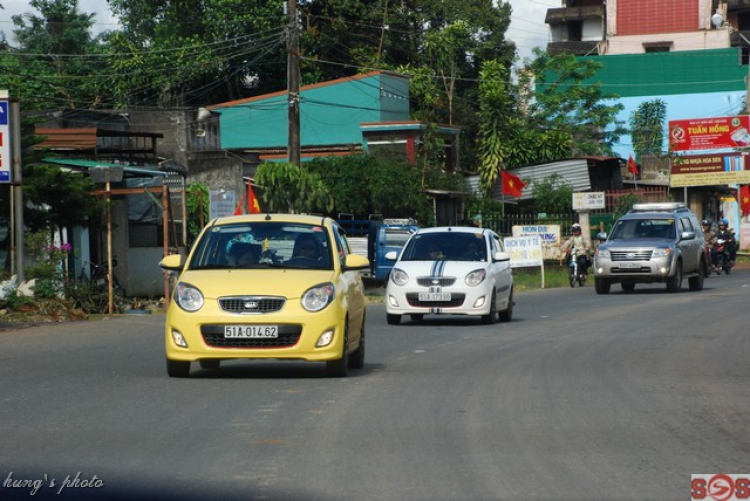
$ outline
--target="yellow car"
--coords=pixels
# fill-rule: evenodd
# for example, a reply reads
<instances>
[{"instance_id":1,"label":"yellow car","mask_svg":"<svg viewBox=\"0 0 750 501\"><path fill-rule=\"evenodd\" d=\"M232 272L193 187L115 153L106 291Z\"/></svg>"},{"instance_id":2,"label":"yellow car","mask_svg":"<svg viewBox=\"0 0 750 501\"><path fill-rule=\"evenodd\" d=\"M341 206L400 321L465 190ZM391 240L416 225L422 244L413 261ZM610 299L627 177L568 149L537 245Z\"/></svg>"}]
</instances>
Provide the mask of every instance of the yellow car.
<instances>
[{"instance_id":1,"label":"yellow car","mask_svg":"<svg viewBox=\"0 0 750 501\"><path fill-rule=\"evenodd\" d=\"M168 255L160 263L162 269L180 273L167 313L165 332L167 374L172 377L188 377L192 362L198 362L203 369L219 368L220 361L230 359L275 359L321 361L326 363L326 374L335 377L346 377L350 368L360 368L364 365L366 305L361 270L369 268L367 257L351 254L343 230L331 218L288 214L262 214L219 218L211 221L199 236L186 260L180 255Z\"/></svg>"}]
</instances>

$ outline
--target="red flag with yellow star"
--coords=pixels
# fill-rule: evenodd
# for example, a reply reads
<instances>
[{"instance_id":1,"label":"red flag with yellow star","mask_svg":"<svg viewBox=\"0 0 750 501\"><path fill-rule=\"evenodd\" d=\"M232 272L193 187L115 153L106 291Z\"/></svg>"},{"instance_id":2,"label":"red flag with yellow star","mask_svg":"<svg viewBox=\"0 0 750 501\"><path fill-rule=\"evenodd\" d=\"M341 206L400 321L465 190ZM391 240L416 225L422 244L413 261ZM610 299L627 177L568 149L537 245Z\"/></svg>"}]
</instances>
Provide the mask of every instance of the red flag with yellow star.
<instances>
[{"instance_id":1,"label":"red flag with yellow star","mask_svg":"<svg viewBox=\"0 0 750 501\"><path fill-rule=\"evenodd\" d=\"M248 212L250 214L255 214L262 213L257 199L253 192L252 187L249 182L247 185L247 190Z\"/></svg>"},{"instance_id":2,"label":"red flag with yellow star","mask_svg":"<svg viewBox=\"0 0 750 501\"><path fill-rule=\"evenodd\" d=\"M743 185L740 189L740 208L744 216L750 214L750 185Z\"/></svg>"},{"instance_id":3,"label":"red flag with yellow star","mask_svg":"<svg viewBox=\"0 0 750 501\"><path fill-rule=\"evenodd\" d=\"M527 185L517 176L509 173L504 170L501 173L502 189L502 193L505 194L517 197L522 197L522 189Z\"/></svg>"}]
</instances>

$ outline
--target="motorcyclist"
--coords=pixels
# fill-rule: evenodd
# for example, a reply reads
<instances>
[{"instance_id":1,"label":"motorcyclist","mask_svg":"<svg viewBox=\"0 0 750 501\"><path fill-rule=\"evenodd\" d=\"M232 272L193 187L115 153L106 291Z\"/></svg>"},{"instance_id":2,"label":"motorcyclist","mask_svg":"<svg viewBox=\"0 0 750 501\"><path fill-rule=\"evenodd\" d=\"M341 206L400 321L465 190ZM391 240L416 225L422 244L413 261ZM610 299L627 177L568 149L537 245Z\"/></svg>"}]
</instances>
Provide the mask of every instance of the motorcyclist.
<instances>
[{"instance_id":1,"label":"motorcyclist","mask_svg":"<svg viewBox=\"0 0 750 501\"><path fill-rule=\"evenodd\" d=\"M582 234L582 229L579 223L574 223L571 227L571 237L564 242L561 247L561 250L566 253L567 258L566 262L569 263L570 259L571 251L575 250L577 254L578 265L584 278L587 278L588 273L589 261L588 254L591 247L589 243L584 238Z\"/></svg>"},{"instance_id":2,"label":"motorcyclist","mask_svg":"<svg viewBox=\"0 0 750 501\"><path fill-rule=\"evenodd\" d=\"M722 239L726 241L725 248L729 258L731 266L735 266L736 252L734 234L728 227L728 219L724 218L718 222L718 231L716 235L717 240Z\"/></svg>"},{"instance_id":3,"label":"motorcyclist","mask_svg":"<svg viewBox=\"0 0 750 501\"><path fill-rule=\"evenodd\" d=\"M717 239L716 233L713 229L711 221L705 218L701 223L705 242L705 248L709 258L710 267L714 272L717 263L716 252L714 246Z\"/></svg>"}]
</instances>

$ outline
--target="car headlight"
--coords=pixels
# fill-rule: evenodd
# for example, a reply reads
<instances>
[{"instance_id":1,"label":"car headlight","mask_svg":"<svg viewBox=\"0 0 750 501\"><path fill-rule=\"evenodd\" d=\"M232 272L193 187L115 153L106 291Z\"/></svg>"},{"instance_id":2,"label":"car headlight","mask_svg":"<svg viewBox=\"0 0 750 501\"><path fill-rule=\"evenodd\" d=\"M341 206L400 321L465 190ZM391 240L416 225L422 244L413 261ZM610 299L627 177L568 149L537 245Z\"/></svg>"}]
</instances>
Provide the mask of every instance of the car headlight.
<instances>
[{"instance_id":1,"label":"car headlight","mask_svg":"<svg viewBox=\"0 0 750 501\"><path fill-rule=\"evenodd\" d=\"M404 271L400 269L394 268L391 272L390 277L391 281L396 285L403 286L407 284L409 279L408 274Z\"/></svg>"},{"instance_id":2,"label":"car headlight","mask_svg":"<svg viewBox=\"0 0 750 501\"><path fill-rule=\"evenodd\" d=\"M174 296L175 301L180 308L189 312L194 312L200 309L204 303L204 297L199 289L187 283L180 282L176 285Z\"/></svg>"},{"instance_id":3,"label":"car headlight","mask_svg":"<svg viewBox=\"0 0 750 501\"><path fill-rule=\"evenodd\" d=\"M671 248L667 247L665 248L655 248L652 253L652 257L655 258L664 257L668 257L671 253Z\"/></svg>"},{"instance_id":4,"label":"car headlight","mask_svg":"<svg viewBox=\"0 0 750 501\"><path fill-rule=\"evenodd\" d=\"M320 311L333 301L335 294L335 289L333 283L323 283L315 286L307 290L303 295L301 299L301 304L306 311L315 312Z\"/></svg>"},{"instance_id":5,"label":"car headlight","mask_svg":"<svg viewBox=\"0 0 750 501\"><path fill-rule=\"evenodd\" d=\"M610 251L608 250L599 248L596 253L597 257L604 259L611 259Z\"/></svg>"},{"instance_id":6,"label":"car headlight","mask_svg":"<svg viewBox=\"0 0 750 501\"><path fill-rule=\"evenodd\" d=\"M467 274L465 278L465 283L469 286L473 287L478 285L483 282L486 277L486 271L483 269L477 269Z\"/></svg>"}]
</instances>

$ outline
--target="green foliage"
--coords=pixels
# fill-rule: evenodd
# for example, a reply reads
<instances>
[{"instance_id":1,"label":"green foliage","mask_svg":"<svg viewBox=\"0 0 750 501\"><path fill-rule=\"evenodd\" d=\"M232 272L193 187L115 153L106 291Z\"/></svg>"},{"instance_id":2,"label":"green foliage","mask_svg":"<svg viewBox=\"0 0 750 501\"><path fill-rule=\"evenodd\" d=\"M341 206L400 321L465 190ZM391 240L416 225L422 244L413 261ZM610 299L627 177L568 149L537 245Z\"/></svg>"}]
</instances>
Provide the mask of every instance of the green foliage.
<instances>
[{"instance_id":1,"label":"green foliage","mask_svg":"<svg viewBox=\"0 0 750 501\"><path fill-rule=\"evenodd\" d=\"M625 107L616 100L618 96L603 93L601 83L592 81L598 71L602 67L601 63L590 58L578 58L570 54L560 54L551 56L535 48L535 58L530 67L536 80L535 100L530 106L530 116L535 127L565 133L572 137L573 155L611 155L613 145L626 130L616 122L616 116Z\"/></svg>"},{"instance_id":2,"label":"green foliage","mask_svg":"<svg viewBox=\"0 0 750 501\"><path fill-rule=\"evenodd\" d=\"M419 172L405 162L391 161L368 155L357 155L352 156L317 159L307 164L310 170L320 176L322 181L328 188L333 200L333 204L330 213L382 214L386 217L414 217L421 221L426 221L430 212L428 199L422 192ZM447 184L460 182L453 177L436 175L434 182Z\"/></svg>"},{"instance_id":3,"label":"green foliage","mask_svg":"<svg viewBox=\"0 0 750 501\"><path fill-rule=\"evenodd\" d=\"M632 209L633 205L642 201L641 198L634 194L630 193L619 197L616 201L614 210L613 215L613 221L618 219Z\"/></svg>"},{"instance_id":4,"label":"green foliage","mask_svg":"<svg viewBox=\"0 0 750 501\"><path fill-rule=\"evenodd\" d=\"M659 99L654 99L640 104L636 110L632 112L629 121L631 136L636 156L635 161L640 163L642 154L649 154L658 155L662 153L662 148L664 136L664 124L667 114L667 110L666 103Z\"/></svg>"},{"instance_id":5,"label":"green foliage","mask_svg":"<svg viewBox=\"0 0 750 501\"><path fill-rule=\"evenodd\" d=\"M26 279L36 279L36 284L34 288L34 296L40 298L50 298L55 297L65 279L67 259L71 247L68 243L58 248L52 244L51 236L47 230L33 233L27 233L24 238L29 263L25 269Z\"/></svg>"},{"instance_id":6,"label":"green foliage","mask_svg":"<svg viewBox=\"0 0 750 501\"><path fill-rule=\"evenodd\" d=\"M480 154L479 163L480 189L485 195L489 194L501 172L506 166L505 160L507 156L507 132L511 129L510 116L512 116L512 103L506 84L508 70L502 64L496 61L487 61L480 73L479 93L480 103L479 150Z\"/></svg>"},{"instance_id":7,"label":"green foliage","mask_svg":"<svg viewBox=\"0 0 750 501\"><path fill-rule=\"evenodd\" d=\"M565 214L572 211L572 205L573 189L560 175L555 173L547 177L540 181L535 181L531 183L531 187L534 198L534 209L537 213L560 214Z\"/></svg>"},{"instance_id":8,"label":"green foliage","mask_svg":"<svg viewBox=\"0 0 750 501\"><path fill-rule=\"evenodd\" d=\"M328 188L318 174L290 163L265 163L258 167L255 180L258 184L264 187L263 199L271 212L311 213L318 212L330 212L333 207L333 199Z\"/></svg>"},{"instance_id":9,"label":"green foliage","mask_svg":"<svg viewBox=\"0 0 750 501\"><path fill-rule=\"evenodd\" d=\"M0 55L0 62L4 70L0 76L0 86L10 90L15 97L20 97L25 110L46 110L52 107L82 108L96 106L105 98L107 87L104 78L108 67L96 56L103 52L102 40L93 38L90 33L95 15L79 13L77 0L31 0L29 5L38 11L39 15L30 13L13 16L14 34L20 46L18 50L9 50Z\"/></svg>"},{"instance_id":10,"label":"green foliage","mask_svg":"<svg viewBox=\"0 0 750 501\"><path fill-rule=\"evenodd\" d=\"M205 225L209 218L210 202L210 196L208 187L200 183L192 183L186 187L186 201L187 219L188 241L193 242Z\"/></svg>"}]
</instances>

